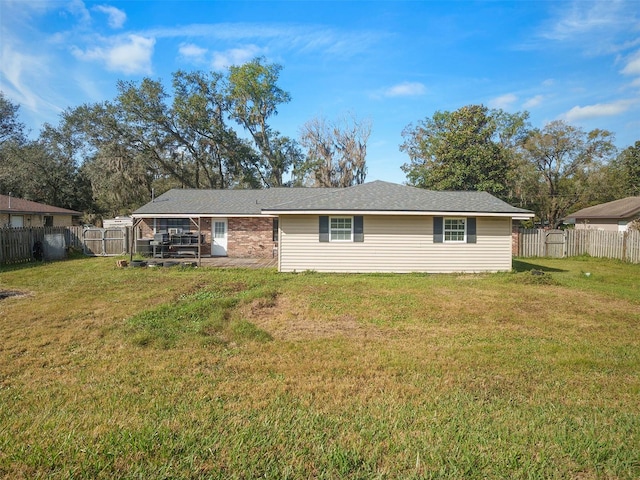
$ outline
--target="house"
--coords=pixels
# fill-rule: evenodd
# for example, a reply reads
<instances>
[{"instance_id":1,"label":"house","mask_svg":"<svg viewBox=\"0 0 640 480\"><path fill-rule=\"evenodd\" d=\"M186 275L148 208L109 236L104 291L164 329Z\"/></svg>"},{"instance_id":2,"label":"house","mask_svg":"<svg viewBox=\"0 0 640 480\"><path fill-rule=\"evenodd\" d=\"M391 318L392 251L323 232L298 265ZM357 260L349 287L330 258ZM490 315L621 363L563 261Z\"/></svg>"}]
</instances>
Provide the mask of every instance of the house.
<instances>
[{"instance_id":1,"label":"house","mask_svg":"<svg viewBox=\"0 0 640 480\"><path fill-rule=\"evenodd\" d=\"M623 232L627 230L629 223L636 219L640 218L640 196L629 197L605 203L582 209L570 215L565 218L565 223L575 223L575 229L591 229Z\"/></svg>"},{"instance_id":2,"label":"house","mask_svg":"<svg viewBox=\"0 0 640 480\"><path fill-rule=\"evenodd\" d=\"M57 207L41 203L31 201L6 195L0 195L0 227L11 227L15 228L30 227L53 227L78 225L82 212Z\"/></svg>"},{"instance_id":3,"label":"house","mask_svg":"<svg viewBox=\"0 0 640 480\"><path fill-rule=\"evenodd\" d=\"M485 192L439 192L379 181L341 189L282 188L263 190L171 190L133 213L140 234L148 237L164 231L197 231L203 238L202 255L257 256L278 255L278 271L287 272L310 270L330 272L468 272L502 271L511 269L511 233L513 220L533 218L533 213L510 205Z\"/></svg>"}]
</instances>

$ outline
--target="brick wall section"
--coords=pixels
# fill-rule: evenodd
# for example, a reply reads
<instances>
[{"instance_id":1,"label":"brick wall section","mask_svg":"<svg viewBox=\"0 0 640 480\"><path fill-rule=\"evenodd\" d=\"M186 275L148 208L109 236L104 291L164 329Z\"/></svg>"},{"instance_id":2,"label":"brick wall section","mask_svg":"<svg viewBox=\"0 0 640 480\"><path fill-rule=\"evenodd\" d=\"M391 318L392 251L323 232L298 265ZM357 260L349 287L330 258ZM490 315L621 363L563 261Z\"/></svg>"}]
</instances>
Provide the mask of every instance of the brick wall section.
<instances>
[{"instance_id":1,"label":"brick wall section","mask_svg":"<svg viewBox=\"0 0 640 480\"><path fill-rule=\"evenodd\" d=\"M230 217L228 221L228 232L227 251L229 257L242 258L272 258L276 252L277 242L273 242L273 219L266 217L250 217L246 218ZM201 232L205 237L205 244L201 248L202 256L209 256L211 252L211 240L212 218L201 218ZM145 219L138 226L137 238L153 238L153 219ZM195 227L191 231L197 231Z\"/></svg>"},{"instance_id":2,"label":"brick wall section","mask_svg":"<svg viewBox=\"0 0 640 480\"><path fill-rule=\"evenodd\" d=\"M277 243L273 241L273 218L258 217L236 218L232 217L228 219L228 256L239 258L272 258L274 254Z\"/></svg>"},{"instance_id":3,"label":"brick wall section","mask_svg":"<svg viewBox=\"0 0 640 480\"><path fill-rule=\"evenodd\" d=\"M514 256L518 256L519 250L519 236L520 238L519 230L519 226L515 225L512 228L512 255Z\"/></svg>"}]
</instances>

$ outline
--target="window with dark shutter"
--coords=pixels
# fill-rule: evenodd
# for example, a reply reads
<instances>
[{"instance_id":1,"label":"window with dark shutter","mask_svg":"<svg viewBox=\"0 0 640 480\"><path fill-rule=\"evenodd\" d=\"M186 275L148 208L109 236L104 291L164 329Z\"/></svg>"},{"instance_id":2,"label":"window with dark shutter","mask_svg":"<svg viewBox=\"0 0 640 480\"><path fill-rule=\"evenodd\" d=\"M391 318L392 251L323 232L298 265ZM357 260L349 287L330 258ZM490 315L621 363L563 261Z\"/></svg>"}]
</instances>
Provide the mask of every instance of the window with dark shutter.
<instances>
[{"instance_id":1,"label":"window with dark shutter","mask_svg":"<svg viewBox=\"0 0 640 480\"><path fill-rule=\"evenodd\" d=\"M322 242L329 242L329 217L327 216L320 216L319 219L319 241Z\"/></svg>"},{"instance_id":2,"label":"window with dark shutter","mask_svg":"<svg viewBox=\"0 0 640 480\"><path fill-rule=\"evenodd\" d=\"M279 221L279 218L273 218L272 231L272 241L277 243L278 239Z\"/></svg>"},{"instance_id":3,"label":"window with dark shutter","mask_svg":"<svg viewBox=\"0 0 640 480\"><path fill-rule=\"evenodd\" d=\"M476 218L474 217L468 217L467 220L467 243L476 243L477 239L476 228Z\"/></svg>"},{"instance_id":4,"label":"window with dark shutter","mask_svg":"<svg viewBox=\"0 0 640 480\"><path fill-rule=\"evenodd\" d=\"M433 243L443 243L443 217L433 217Z\"/></svg>"},{"instance_id":5,"label":"window with dark shutter","mask_svg":"<svg viewBox=\"0 0 640 480\"><path fill-rule=\"evenodd\" d=\"M353 241L356 242L364 242L364 233L363 216L354 216L353 221L353 230L354 234Z\"/></svg>"}]
</instances>

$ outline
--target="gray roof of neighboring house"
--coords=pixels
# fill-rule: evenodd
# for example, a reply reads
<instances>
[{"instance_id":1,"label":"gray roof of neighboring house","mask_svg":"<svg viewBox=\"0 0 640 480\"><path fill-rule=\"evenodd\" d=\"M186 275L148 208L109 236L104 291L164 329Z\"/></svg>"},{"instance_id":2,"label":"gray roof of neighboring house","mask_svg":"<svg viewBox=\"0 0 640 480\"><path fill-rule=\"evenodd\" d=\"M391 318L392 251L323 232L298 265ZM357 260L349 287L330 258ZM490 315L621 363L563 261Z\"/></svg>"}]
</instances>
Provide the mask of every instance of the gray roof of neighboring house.
<instances>
[{"instance_id":1,"label":"gray roof of neighboring house","mask_svg":"<svg viewBox=\"0 0 640 480\"><path fill-rule=\"evenodd\" d=\"M287 211L363 211L412 212L460 212L530 214L529 210L514 207L485 192L467 191L463 192L433 191L381 181L375 181L346 188L276 188L261 190L188 190L172 189L134 212L134 216L164 215L168 214L185 215L191 214L258 215L264 211L276 213Z\"/></svg>"},{"instance_id":2,"label":"gray roof of neighboring house","mask_svg":"<svg viewBox=\"0 0 640 480\"><path fill-rule=\"evenodd\" d=\"M10 195L0 195L0 212L14 214L23 214L72 215L82 215L82 212L67 209L53 206L28 200L9 196Z\"/></svg>"},{"instance_id":3,"label":"gray roof of neighboring house","mask_svg":"<svg viewBox=\"0 0 640 480\"><path fill-rule=\"evenodd\" d=\"M635 197L629 197L605 203L582 209L574 213L567 216L567 218L606 218L619 219L630 218L640 213L640 196Z\"/></svg>"}]
</instances>

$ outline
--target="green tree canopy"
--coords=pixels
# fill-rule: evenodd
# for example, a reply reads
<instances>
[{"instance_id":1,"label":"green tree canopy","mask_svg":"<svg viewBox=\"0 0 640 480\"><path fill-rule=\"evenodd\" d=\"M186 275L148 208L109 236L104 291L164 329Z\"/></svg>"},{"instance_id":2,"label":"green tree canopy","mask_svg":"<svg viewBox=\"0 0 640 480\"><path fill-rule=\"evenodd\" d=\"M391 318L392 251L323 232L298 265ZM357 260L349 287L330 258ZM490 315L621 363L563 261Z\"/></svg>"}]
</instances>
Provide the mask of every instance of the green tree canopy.
<instances>
[{"instance_id":1,"label":"green tree canopy","mask_svg":"<svg viewBox=\"0 0 640 480\"><path fill-rule=\"evenodd\" d=\"M542 221L552 226L556 226L564 215L569 214L584 198L588 191L590 176L601 168L603 164L610 160L615 151L613 136L610 132L598 129L587 132L561 121L552 121L542 129L533 129L523 145L525 158L540 176L536 197L537 211Z\"/></svg>"},{"instance_id":2,"label":"green tree canopy","mask_svg":"<svg viewBox=\"0 0 640 480\"><path fill-rule=\"evenodd\" d=\"M59 129L83 140L83 173L90 179L97 207L106 215L128 213L150 199L153 188L159 193L173 187L202 188L266 187L284 185L283 176L304 159L296 142L271 129L267 121L277 113L278 104L289 101L289 95L276 85L281 66L265 64L261 58L246 65L230 68L228 72L175 72L169 89L161 81L145 78L141 82L118 81L118 94L113 100L98 104L80 106L63 113ZM239 134L244 130L251 134L245 139Z\"/></svg>"},{"instance_id":3,"label":"green tree canopy","mask_svg":"<svg viewBox=\"0 0 640 480\"><path fill-rule=\"evenodd\" d=\"M469 105L452 112L440 111L414 125L409 125L402 133L405 142L399 148L410 156L410 162L402 166L402 170L407 174L408 183L415 186L437 190L483 190L503 198L510 196L510 174L514 160L513 149L526 130L528 113L509 114L501 110L491 110L481 105Z\"/></svg>"},{"instance_id":4,"label":"green tree canopy","mask_svg":"<svg viewBox=\"0 0 640 480\"><path fill-rule=\"evenodd\" d=\"M623 196L640 196L640 141L636 141L634 145L627 148L621 152L615 163L622 177Z\"/></svg>"},{"instance_id":5,"label":"green tree canopy","mask_svg":"<svg viewBox=\"0 0 640 480\"><path fill-rule=\"evenodd\" d=\"M230 108L230 116L250 134L259 153L259 162L256 166L261 179L265 186L283 186L283 175L296 167L302 156L295 141L287 137L283 137L279 132L272 129L267 121L272 117L278 114L278 105L290 102L290 94L278 87L277 83L282 66L275 64L264 64L264 58L257 58L252 61L240 66L231 66L229 70L227 97Z\"/></svg>"}]
</instances>

